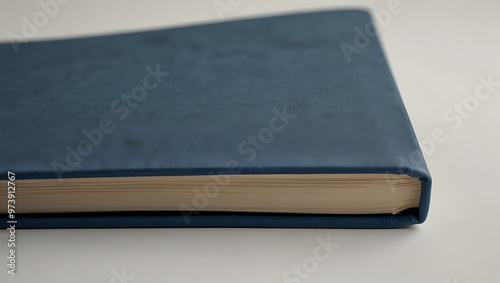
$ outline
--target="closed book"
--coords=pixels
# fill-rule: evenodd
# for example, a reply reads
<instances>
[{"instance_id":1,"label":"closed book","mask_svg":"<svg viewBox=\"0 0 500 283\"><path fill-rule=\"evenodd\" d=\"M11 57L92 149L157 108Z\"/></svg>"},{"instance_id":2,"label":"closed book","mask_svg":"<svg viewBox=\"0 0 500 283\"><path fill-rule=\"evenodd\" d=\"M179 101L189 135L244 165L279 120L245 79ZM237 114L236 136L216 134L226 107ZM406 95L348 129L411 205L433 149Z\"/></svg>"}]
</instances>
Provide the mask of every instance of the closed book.
<instances>
[{"instance_id":1,"label":"closed book","mask_svg":"<svg viewBox=\"0 0 500 283\"><path fill-rule=\"evenodd\" d=\"M83 38L34 42L13 42L0 45L0 90L2 99L0 153L1 182L7 190L0 197L3 228L12 220L18 228L214 227L359 228L396 228L421 223L426 219L430 201L431 179L405 107L384 55L369 12L355 10L332 11L242 20L160 30Z\"/></svg>"}]
</instances>

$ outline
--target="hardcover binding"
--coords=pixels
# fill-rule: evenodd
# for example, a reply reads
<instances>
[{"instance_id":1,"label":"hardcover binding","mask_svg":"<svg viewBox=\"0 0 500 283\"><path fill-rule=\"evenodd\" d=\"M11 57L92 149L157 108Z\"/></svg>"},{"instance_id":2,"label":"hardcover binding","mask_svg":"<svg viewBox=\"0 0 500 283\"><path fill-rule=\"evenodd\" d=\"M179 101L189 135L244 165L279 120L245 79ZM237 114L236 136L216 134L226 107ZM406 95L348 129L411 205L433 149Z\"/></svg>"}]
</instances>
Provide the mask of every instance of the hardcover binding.
<instances>
[{"instance_id":1,"label":"hardcover binding","mask_svg":"<svg viewBox=\"0 0 500 283\"><path fill-rule=\"evenodd\" d=\"M420 208L395 215L342 215L231 213L188 213L143 213L18 215L18 228L206 227L361 228L396 228L425 222L430 204L431 179L408 116L367 12L355 10L334 11L281 16L101 37L26 43L19 46L19 53L15 55L10 44L0 44L0 56L3 66L0 72L0 86L4 100L0 123L1 131L10 134L0 139L0 169L16 173L17 179L32 179L219 174L341 174L405 174L421 180ZM257 145L250 137L258 138ZM6 220L0 226L7 227Z\"/></svg>"}]
</instances>

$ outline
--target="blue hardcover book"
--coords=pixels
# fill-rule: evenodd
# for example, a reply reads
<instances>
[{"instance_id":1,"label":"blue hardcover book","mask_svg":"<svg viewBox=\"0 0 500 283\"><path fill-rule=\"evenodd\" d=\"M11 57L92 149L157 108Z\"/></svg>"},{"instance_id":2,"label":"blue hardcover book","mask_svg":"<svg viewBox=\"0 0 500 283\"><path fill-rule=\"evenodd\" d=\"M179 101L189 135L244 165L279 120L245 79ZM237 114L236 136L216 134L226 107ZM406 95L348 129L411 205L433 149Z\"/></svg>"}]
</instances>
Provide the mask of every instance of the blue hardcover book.
<instances>
[{"instance_id":1,"label":"blue hardcover book","mask_svg":"<svg viewBox=\"0 0 500 283\"><path fill-rule=\"evenodd\" d=\"M340 228L395 228L421 223L426 219L430 202L431 178L402 100L385 58L368 12L355 10L334 11L280 16L117 35L27 43L17 42L0 44L0 87L2 110L0 114L0 169L4 191L0 197L3 228L14 224L18 228L229 227Z\"/></svg>"}]
</instances>

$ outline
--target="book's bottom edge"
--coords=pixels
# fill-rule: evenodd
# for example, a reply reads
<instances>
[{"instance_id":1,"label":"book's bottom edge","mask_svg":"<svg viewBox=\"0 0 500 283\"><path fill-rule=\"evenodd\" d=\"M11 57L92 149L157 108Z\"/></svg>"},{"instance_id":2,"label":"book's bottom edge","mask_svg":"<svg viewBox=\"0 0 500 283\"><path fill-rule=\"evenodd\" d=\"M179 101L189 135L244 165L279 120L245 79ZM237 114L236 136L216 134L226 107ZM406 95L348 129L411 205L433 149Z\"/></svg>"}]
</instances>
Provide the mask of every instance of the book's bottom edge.
<instances>
[{"instance_id":1,"label":"book's bottom edge","mask_svg":"<svg viewBox=\"0 0 500 283\"><path fill-rule=\"evenodd\" d=\"M333 228L346 229L378 229L401 228L421 223L417 218L419 208L412 208L404 211L397 215L385 214L356 215L314 214L255 213L201 212L197 214L189 215L176 212L129 212L95 213L49 214L25 214L17 215L15 220L8 219L6 214L1 216L0 228L9 228L12 224L17 229L73 229L86 228L90 229L111 228L281 228L304 229L329 229Z\"/></svg>"}]
</instances>

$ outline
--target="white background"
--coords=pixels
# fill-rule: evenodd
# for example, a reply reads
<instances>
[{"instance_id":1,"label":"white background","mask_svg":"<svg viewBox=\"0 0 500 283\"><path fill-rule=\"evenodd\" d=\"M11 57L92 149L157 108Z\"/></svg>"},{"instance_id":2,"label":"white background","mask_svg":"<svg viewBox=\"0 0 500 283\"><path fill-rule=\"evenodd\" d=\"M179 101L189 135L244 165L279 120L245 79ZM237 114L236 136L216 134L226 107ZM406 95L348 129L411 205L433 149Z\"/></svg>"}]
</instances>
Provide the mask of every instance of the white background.
<instances>
[{"instance_id":1,"label":"white background","mask_svg":"<svg viewBox=\"0 0 500 283\"><path fill-rule=\"evenodd\" d=\"M496 87L488 99L480 101L479 106L458 126L443 119L443 115L455 105L472 99L480 77L492 76L494 81L500 82L500 1L417 1L401 0L402 11L391 18L379 31L385 50L420 142L428 145L434 130L440 128L446 133L446 140L427 150L425 155L433 178L433 188L429 218L424 224L405 229L389 230L199 229L17 230L18 276L9 276L5 264L0 265L0 282L282 282L282 275L294 265L300 265L314 255L318 236L325 240L329 237L340 246L299 282L500 282L500 174L500 86ZM388 9L389 1L285 1L243 0L220 19L211 0L169 1L73 1L61 6L58 13L39 29L34 40L123 32L298 12L323 10L344 7L365 7L375 14ZM42 8L34 1L3 0L0 4L0 40L7 42L9 32L21 34L23 16L29 19ZM6 262L7 251L6 232L0 230L0 262ZM115 274L121 272L134 277L132 281L118 280Z\"/></svg>"}]
</instances>

